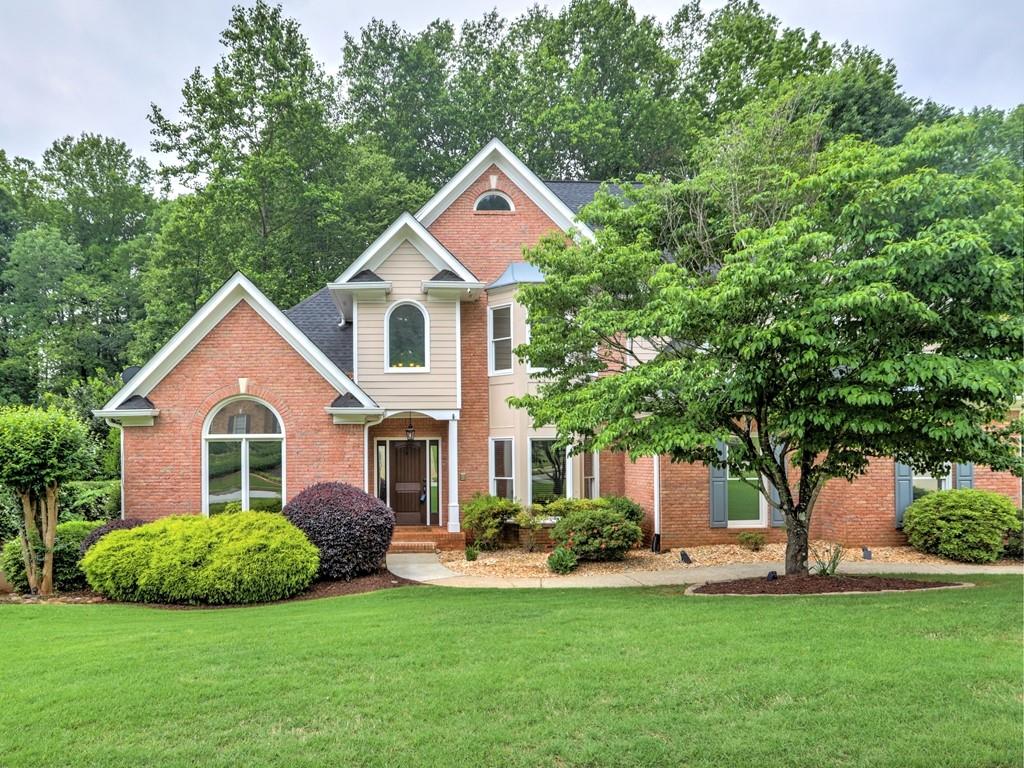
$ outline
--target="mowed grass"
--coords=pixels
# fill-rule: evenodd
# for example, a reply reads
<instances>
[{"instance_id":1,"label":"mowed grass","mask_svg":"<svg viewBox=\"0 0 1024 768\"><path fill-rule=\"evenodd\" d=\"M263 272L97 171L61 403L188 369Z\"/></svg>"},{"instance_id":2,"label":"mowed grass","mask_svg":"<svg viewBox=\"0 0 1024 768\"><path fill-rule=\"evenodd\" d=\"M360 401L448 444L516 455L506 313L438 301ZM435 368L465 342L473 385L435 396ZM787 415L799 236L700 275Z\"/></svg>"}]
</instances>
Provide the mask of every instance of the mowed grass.
<instances>
[{"instance_id":1,"label":"mowed grass","mask_svg":"<svg viewBox=\"0 0 1024 768\"><path fill-rule=\"evenodd\" d=\"M978 577L976 589L891 595L812 598L686 598L678 590L473 590L415 587L354 596L239 609L179 611L127 606L0 606L0 765L5 766L838 766L1018 766L1022 764L1023 585L1020 577Z\"/></svg>"}]
</instances>

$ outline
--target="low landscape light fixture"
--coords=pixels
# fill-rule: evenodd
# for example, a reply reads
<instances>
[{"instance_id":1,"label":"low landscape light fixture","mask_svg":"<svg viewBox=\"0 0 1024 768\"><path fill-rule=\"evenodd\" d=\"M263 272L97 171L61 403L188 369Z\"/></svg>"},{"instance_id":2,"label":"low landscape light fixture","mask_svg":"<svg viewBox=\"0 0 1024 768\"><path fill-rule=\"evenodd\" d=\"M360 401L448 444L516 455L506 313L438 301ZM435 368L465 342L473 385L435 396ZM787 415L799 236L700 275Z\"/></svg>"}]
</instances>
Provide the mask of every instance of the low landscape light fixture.
<instances>
[{"instance_id":1,"label":"low landscape light fixture","mask_svg":"<svg viewBox=\"0 0 1024 768\"><path fill-rule=\"evenodd\" d=\"M778 579L777 571L773 570L768 572L767 577L767 581L774 581Z\"/></svg>"},{"instance_id":2,"label":"low landscape light fixture","mask_svg":"<svg viewBox=\"0 0 1024 768\"><path fill-rule=\"evenodd\" d=\"M686 551L681 549L680 552L680 561L685 564L691 564L692 560Z\"/></svg>"},{"instance_id":3,"label":"low landscape light fixture","mask_svg":"<svg viewBox=\"0 0 1024 768\"><path fill-rule=\"evenodd\" d=\"M866 546L862 546L862 556L864 560L872 560L872 553L870 549Z\"/></svg>"}]
</instances>

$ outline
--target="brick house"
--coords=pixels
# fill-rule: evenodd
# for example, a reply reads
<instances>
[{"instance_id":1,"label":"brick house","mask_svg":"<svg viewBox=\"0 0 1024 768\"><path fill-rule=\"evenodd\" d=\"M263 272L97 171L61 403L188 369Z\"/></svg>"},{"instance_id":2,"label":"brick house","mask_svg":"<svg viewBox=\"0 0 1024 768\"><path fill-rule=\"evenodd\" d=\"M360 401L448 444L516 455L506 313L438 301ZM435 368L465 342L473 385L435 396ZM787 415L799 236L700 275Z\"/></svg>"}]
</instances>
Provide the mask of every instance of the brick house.
<instances>
[{"instance_id":1,"label":"brick house","mask_svg":"<svg viewBox=\"0 0 1024 768\"><path fill-rule=\"evenodd\" d=\"M575 215L597 192L597 182L543 182L500 142L494 139L414 215L404 213L333 282L284 312L241 274L234 275L146 365L126 372L124 386L97 415L122 424L122 515L148 519L180 513L216 514L229 505L272 510L315 481L337 480L351 483L389 502L401 529L431 532L443 547L461 544L460 502L481 491L534 503L560 496L627 495L647 508L645 529L663 547L732 541L741 530L760 529L770 541L785 539L780 520L750 487L706 465L674 464L660 456L631 461L619 454L568 455L553 448L554 429L533 427L526 413L509 408L505 400L532 387L529 370L511 352L529 334L524 308L516 302L517 286L544 278L522 259L522 250L546 234L575 227L583 238L593 234ZM1008 474L958 464L947 477L935 478L880 458L856 482L830 481L819 498L812 534L851 544L883 545L901 542L901 514L915 494L946 487L977 487L1000 491L1020 505L1021 482Z\"/></svg>"}]
</instances>

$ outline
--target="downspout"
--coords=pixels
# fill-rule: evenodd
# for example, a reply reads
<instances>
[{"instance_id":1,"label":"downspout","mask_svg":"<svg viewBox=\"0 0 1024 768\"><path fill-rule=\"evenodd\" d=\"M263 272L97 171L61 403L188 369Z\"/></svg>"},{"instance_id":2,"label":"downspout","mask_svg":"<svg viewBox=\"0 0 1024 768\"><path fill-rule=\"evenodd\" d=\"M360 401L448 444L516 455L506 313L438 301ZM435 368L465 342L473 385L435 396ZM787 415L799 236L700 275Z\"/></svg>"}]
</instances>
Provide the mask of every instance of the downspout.
<instances>
[{"instance_id":1,"label":"downspout","mask_svg":"<svg viewBox=\"0 0 1024 768\"><path fill-rule=\"evenodd\" d=\"M661 549L661 484L660 455L654 455L653 460L653 503L654 525L654 532L651 545L651 550L656 553L660 553Z\"/></svg>"}]
</instances>

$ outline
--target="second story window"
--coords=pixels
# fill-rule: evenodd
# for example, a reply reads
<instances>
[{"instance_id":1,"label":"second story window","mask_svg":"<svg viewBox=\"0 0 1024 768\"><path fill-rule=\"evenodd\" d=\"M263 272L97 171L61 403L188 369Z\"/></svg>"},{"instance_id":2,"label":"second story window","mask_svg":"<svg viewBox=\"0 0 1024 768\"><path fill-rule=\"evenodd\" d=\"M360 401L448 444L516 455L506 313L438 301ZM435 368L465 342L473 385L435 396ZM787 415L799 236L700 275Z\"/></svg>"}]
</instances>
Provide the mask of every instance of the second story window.
<instances>
[{"instance_id":1,"label":"second story window","mask_svg":"<svg viewBox=\"0 0 1024 768\"><path fill-rule=\"evenodd\" d=\"M426 313L420 305L410 302L397 304L390 309L386 320L387 350L387 366L388 370L409 371L424 370L428 367L429 345L429 331Z\"/></svg>"},{"instance_id":2,"label":"second story window","mask_svg":"<svg viewBox=\"0 0 1024 768\"><path fill-rule=\"evenodd\" d=\"M506 305L489 308L489 372L493 374L512 372L512 351L513 347L512 334L512 305Z\"/></svg>"}]
</instances>

